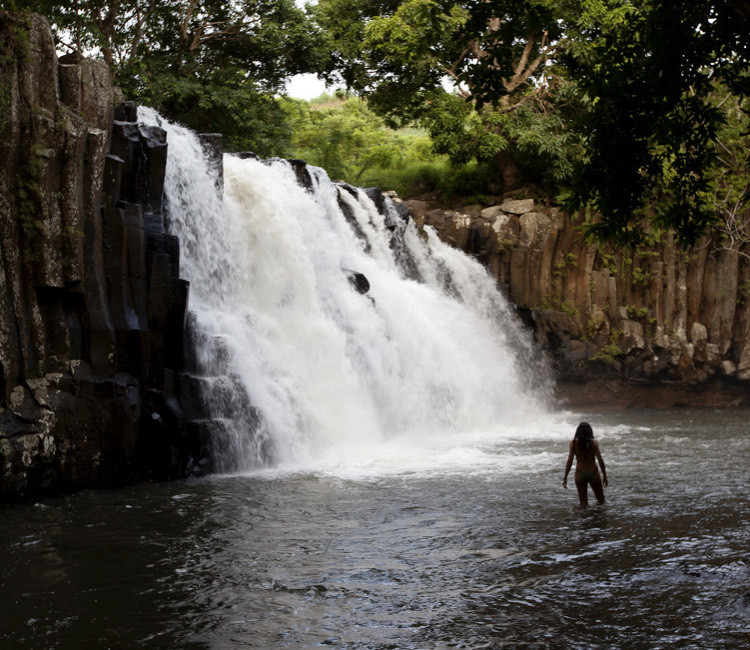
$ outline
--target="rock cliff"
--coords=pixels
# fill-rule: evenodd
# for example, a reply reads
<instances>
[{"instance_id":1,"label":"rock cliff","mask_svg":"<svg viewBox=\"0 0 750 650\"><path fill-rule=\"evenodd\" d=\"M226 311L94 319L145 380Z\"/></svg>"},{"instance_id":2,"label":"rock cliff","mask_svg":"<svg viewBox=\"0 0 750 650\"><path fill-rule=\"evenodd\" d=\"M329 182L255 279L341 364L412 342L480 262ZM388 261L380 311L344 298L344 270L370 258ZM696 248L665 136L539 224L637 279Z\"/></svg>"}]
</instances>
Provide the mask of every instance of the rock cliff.
<instances>
[{"instance_id":1,"label":"rock cliff","mask_svg":"<svg viewBox=\"0 0 750 650\"><path fill-rule=\"evenodd\" d=\"M736 251L713 248L706 243L689 250L680 249L671 236L652 237L648 243L635 248L619 248L585 241L580 232L580 219L532 199L498 200L491 206L472 205L455 210L433 209L427 201L413 200L404 202L420 226L433 226L442 238L481 260L532 328L537 341L548 351L560 383L560 395L569 405L602 407L748 404L750 396L750 258Z\"/></svg>"},{"instance_id":2,"label":"rock cliff","mask_svg":"<svg viewBox=\"0 0 750 650\"><path fill-rule=\"evenodd\" d=\"M138 478L165 478L184 475L201 452L200 442L183 420L178 388L184 358L183 339L189 284L179 278L179 242L165 232L161 201L167 146L163 130L138 128L134 104L115 105L115 93L106 64L70 56L57 59L50 30L44 17L1 13L0 146L0 496L37 494L62 489L119 484Z\"/></svg>"}]
</instances>

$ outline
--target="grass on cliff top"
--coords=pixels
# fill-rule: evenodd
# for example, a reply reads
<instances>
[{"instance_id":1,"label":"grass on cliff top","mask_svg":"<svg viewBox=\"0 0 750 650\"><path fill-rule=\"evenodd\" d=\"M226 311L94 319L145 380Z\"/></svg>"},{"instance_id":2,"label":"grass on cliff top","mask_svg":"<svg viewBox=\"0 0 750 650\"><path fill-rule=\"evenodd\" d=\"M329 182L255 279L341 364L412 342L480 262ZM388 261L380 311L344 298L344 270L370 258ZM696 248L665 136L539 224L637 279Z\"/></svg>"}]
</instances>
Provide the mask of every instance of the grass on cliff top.
<instances>
[{"instance_id":1,"label":"grass on cliff top","mask_svg":"<svg viewBox=\"0 0 750 650\"><path fill-rule=\"evenodd\" d=\"M493 167L473 160L464 164L453 164L447 156L434 153L429 135L424 130L413 126L399 129L389 128L384 121L370 110L364 101L356 97L348 98L324 94L317 98L309 101L284 98L284 105L292 130L292 146L286 157L300 158L325 169L331 178L362 187L377 186L384 190L394 190L403 198L430 195L437 204L450 205L481 202L482 197L497 193Z\"/></svg>"}]
</instances>

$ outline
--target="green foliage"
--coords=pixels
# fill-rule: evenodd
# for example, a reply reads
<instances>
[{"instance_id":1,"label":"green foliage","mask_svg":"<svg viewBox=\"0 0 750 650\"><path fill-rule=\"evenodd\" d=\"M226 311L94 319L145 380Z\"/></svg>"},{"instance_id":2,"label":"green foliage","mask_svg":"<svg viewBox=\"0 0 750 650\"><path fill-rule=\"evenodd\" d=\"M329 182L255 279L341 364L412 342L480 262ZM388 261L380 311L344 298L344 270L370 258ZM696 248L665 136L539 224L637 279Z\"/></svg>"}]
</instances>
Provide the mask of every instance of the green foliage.
<instances>
[{"instance_id":1,"label":"green foliage","mask_svg":"<svg viewBox=\"0 0 750 650\"><path fill-rule=\"evenodd\" d=\"M738 292L737 305L740 306L744 305L750 297L750 279L746 279L738 288Z\"/></svg>"},{"instance_id":2,"label":"green foliage","mask_svg":"<svg viewBox=\"0 0 750 650\"><path fill-rule=\"evenodd\" d=\"M573 252L568 252L559 263L555 265L555 269L563 269L569 266L573 266L575 269L578 265L576 256Z\"/></svg>"},{"instance_id":3,"label":"green foliage","mask_svg":"<svg viewBox=\"0 0 750 650\"><path fill-rule=\"evenodd\" d=\"M638 266L633 267L633 283L638 286L648 286L651 276L649 271L645 270Z\"/></svg>"},{"instance_id":4,"label":"green foliage","mask_svg":"<svg viewBox=\"0 0 750 650\"><path fill-rule=\"evenodd\" d=\"M596 318L591 318L587 321L586 328L586 332L582 338L582 340L588 341L592 341L596 338L599 333L606 325L606 321L602 319Z\"/></svg>"},{"instance_id":5,"label":"green foliage","mask_svg":"<svg viewBox=\"0 0 750 650\"><path fill-rule=\"evenodd\" d=\"M584 158L585 148L582 136L572 128L573 119L585 109L583 99L578 96L575 84L558 78L554 86L547 87L545 98L538 96L518 107L511 118L505 121L504 128L512 147L514 158L527 179L536 183L544 183L550 192L565 185L573 176L576 168Z\"/></svg>"},{"instance_id":6,"label":"green foliage","mask_svg":"<svg viewBox=\"0 0 750 650\"><path fill-rule=\"evenodd\" d=\"M396 190L401 196L409 197L427 193L439 195L448 205L455 198L459 197L463 200L471 200L466 197L481 197L492 180L492 170L475 160L464 164L455 164L444 157L433 155L422 160L411 156L399 167L372 171L366 184Z\"/></svg>"},{"instance_id":7,"label":"green foliage","mask_svg":"<svg viewBox=\"0 0 750 650\"><path fill-rule=\"evenodd\" d=\"M17 175L15 191L20 227L22 260L29 269L33 269L43 262L44 256L43 244L45 232L45 225L42 215L43 195L40 183L44 165L43 158L44 151L33 138L28 144L28 155L22 162Z\"/></svg>"},{"instance_id":8,"label":"green foliage","mask_svg":"<svg viewBox=\"0 0 750 650\"><path fill-rule=\"evenodd\" d=\"M406 156L406 138L386 128L382 120L369 110L363 101L357 98L351 98L331 107L325 106L309 110L298 110L302 102L287 100L289 117L293 118L294 134L293 142L295 155L325 169L331 177L344 179L357 185L371 167L384 167L397 166Z\"/></svg>"},{"instance_id":9,"label":"green foliage","mask_svg":"<svg viewBox=\"0 0 750 650\"><path fill-rule=\"evenodd\" d=\"M578 265L577 259L574 253L568 251L562 259L553 266L552 273L553 277L560 277L567 280L568 274L568 269L571 268L576 269Z\"/></svg>"},{"instance_id":10,"label":"green foliage","mask_svg":"<svg viewBox=\"0 0 750 650\"><path fill-rule=\"evenodd\" d=\"M708 179L708 188L703 197L706 203L711 205L718 218L713 232L718 246L738 250L750 240L750 175L748 169L750 158L750 104L748 98L739 98L729 92L727 88L718 86L714 96L714 101L723 115L723 122L718 128L714 146L717 164L712 167Z\"/></svg>"},{"instance_id":11,"label":"green foliage","mask_svg":"<svg viewBox=\"0 0 750 650\"><path fill-rule=\"evenodd\" d=\"M68 0L55 4L42 0L15 0L24 7L49 16L60 49L99 55L112 66L117 82L129 98L155 108L167 116L200 131L222 131L229 149L253 149L262 156L275 153L289 142L290 134L285 122L285 115L274 96L283 90L287 78L294 74L323 70L328 61L325 38L293 0L244 0L228 3L217 0L166 0L160 3L129 0L107 3L96 0Z\"/></svg>"},{"instance_id":12,"label":"green foliage","mask_svg":"<svg viewBox=\"0 0 750 650\"><path fill-rule=\"evenodd\" d=\"M11 93L10 81L12 77L12 72L17 62L28 56L29 44L28 26L24 18L5 19L0 27L0 133L3 131L10 111L12 98Z\"/></svg>"},{"instance_id":13,"label":"green foliage","mask_svg":"<svg viewBox=\"0 0 750 650\"><path fill-rule=\"evenodd\" d=\"M618 329L612 329L607 343L599 348L595 354L588 359L590 361L601 361L611 365L615 365L620 357L624 356L624 352L619 344L619 338L623 335L623 331Z\"/></svg>"},{"instance_id":14,"label":"green foliage","mask_svg":"<svg viewBox=\"0 0 750 650\"><path fill-rule=\"evenodd\" d=\"M590 202L604 218L588 228L590 235L636 242L643 233L643 217L666 229L674 229L680 241L691 244L714 221L715 213L708 198L716 158L714 144L723 118L712 96L715 81L722 78L735 92L745 95L748 89L747 65L750 60L750 30L748 26L748 7L720 0L700 2L685 0L665 3L648 0L591 0L567 3L581 10L577 19L571 22L565 48L569 58L565 63L590 101L590 108L582 118L578 127L586 132L587 157L576 173L569 208Z\"/></svg>"},{"instance_id":15,"label":"green foliage","mask_svg":"<svg viewBox=\"0 0 750 650\"><path fill-rule=\"evenodd\" d=\"M647 307L643 307L639 309L632 305L628 305L626 309L627 313L629 319L634 320L640 320L645 319L648 315L648 311L649 311Z\"/></svg>"},{"instance_id":16,"label":"green foliage","mask_svg":"<svg viewBox=\"0 0 750 650\"><path fill-rule=\"evenodd\" d=\"M145 69L142 75L129 77L122 71L123 81L121 85L127 96L138 97L141 104L157 107L165 115L173 116L183 124L199 132L218 132L224 134L224 146L227 151L252 151L261 156L270 156L282 154L290 148L291 130L280 100L264 92L237 73L233 76L226 70L207 81L188 74L175 75L168 72L154 74ZM134 79L139 81L139 87L133 84Z\"/></svg>"},{"instance_id":17,"label":"green foliage","mask_svg":"<svg viewBox=\"0 0 750 650\"><path fill-rule=\"evenodd\" d=\"M563 301L557 297L546 295L542 300L538 308L541 310L550 311L556 311L564 313L570 318L576 320L580 320L581 314L578 308L573 304L567 300Z\"/></svg>"},{"instance_id":18,"label":"green foliage","mask_svg":"<svg viewBox=\"0 0 750 650\"><path fill-rule=\"evenodd\" d=\"M402 196L412 196L429 192L436 192L447 198L457 195L481 194L485 189L488 181L488 171L474 160L463 164L454 164L444 155L435 153L430 138L424 130L408 127L393 130L360 97L336 98L325 95L309 102L286 98L282 103L292 131L291 147L283 155L303 159L312 164L323 167L332 178L344 180L353 184L368 186L376 185L386 190L395 190Z\"/></svg>"},{"instance_id":19,"label":"green foliage","mask_svg":"<svg viewBox=\"0 0 750 650\"><path fill-rule=\"evenodd\" d=\"M566 179L575 167L575 160L581 156L581 137L566 127L567 114L578 112L580 99L575 87L564 80L549 59L553 41L562 35L554 3L546 0L507 1L503 2L412 0L389 2L320 0L314 14L330 35L341 80L365 97L372 108L394 125L417 120L431 135L435 152L447 155L453 163L464 164L473 160L485 166L495 165L494 189L510 190L521 175L535 182L542 182L551 186ZM444 80L449 79L456 90L446 91Z\"/></svg>"}]
</instances>

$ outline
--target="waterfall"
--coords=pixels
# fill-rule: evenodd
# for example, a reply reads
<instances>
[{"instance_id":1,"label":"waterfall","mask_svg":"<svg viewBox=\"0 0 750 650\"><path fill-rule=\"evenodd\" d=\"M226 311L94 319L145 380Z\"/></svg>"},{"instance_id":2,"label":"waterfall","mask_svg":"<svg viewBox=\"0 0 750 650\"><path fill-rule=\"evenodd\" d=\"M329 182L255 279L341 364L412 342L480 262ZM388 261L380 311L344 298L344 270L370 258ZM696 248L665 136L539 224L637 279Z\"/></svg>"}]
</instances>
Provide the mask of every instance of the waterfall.
<instances>
[{"instance_id":1,"label":"waterfall","mask_svg":"<svg viewBox=\"0 0 750 650\"><path fill-rule=\"evenodd\" d=\"M419 445L434 439L453 439L474 432L506 432L524 429L544 411L548 382L529 337L483 267L470 257L442 243L429 227L423 234L383 195L331 182L322 169L296 166L285 160L262 161L225 155L223 193L194 133L165 121L150 109L139 108L141 120L167 129L169 152L165 190L168 229L181 241L181 275L191 282L190 308L207 406L219 426L217 457L220 470L237 471L266 466L313 467L320 458L344 460L351 455L366 456L398 439Z\"/></svg>"}]
</instances>

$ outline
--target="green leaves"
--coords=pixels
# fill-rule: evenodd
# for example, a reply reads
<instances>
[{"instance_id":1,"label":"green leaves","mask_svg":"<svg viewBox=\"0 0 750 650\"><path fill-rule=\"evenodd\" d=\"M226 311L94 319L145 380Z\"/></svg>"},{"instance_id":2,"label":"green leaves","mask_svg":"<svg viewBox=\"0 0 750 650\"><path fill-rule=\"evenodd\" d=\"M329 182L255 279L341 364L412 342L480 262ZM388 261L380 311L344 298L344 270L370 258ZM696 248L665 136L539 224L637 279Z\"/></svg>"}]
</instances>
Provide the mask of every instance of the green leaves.
<instances>
[{"instance_id":1,"label":"green leaves","mask_svg":"<svg viewBox=\"0 0 750 650\"><path fill-rule=\"evenodd\" d=\"M441 55L441 47L455 38L456 34L463 28L469 16L464 9L456 5L448 7L446 12L433 0L406 0L392 14L376 16L369 21L364 29L364 47L370 49L374 56L380 55L390 64L401 67L414 65L429 69L442 66Z\"/></svg>"},{"instance_id":2,"label":"green leaves","mask_svg":"<svg viewBox=\"0 0 750 650\"><path fill-rule=\"evenodd\" d=\"M716 79L735 79L738 62L750 63L747 56L750 28L727 3L710 1L661 3L644 0L601 2L582 2L584 19L576 24L578 30L567 49L569 69L591 100L591 106L578 126L586 132L587 162L577 172L573 194L578 204L590 203L602 214L602 222L591 231L595 234L627 239L637 235L647 214L661 227L675 230L680 241L692 244L716 219L716 213L707 197L715 163L714 144L723 118L711 101Z\"/></svg>"},{"instance_id":3,"label":"green leaves","mask_svg":"<svg viewBox=\"0 0 750 650\"><path fill-rule=\"evenodd\" d=\"M278 152L290 138L284 115L273 96L283 91L287 77L298 73L322 71L328 64L328 51L320 29L307 20L305 12L292 0L241 0L229 3L219 0L82 0L52 4L42 0L20 0L30 9L45 13L51 20L61 47L100 56L112 66L117 82L129 98L151 106L199 131L223 131L228 148L252 148L261 154Z\"/></svg>"},{"instance_id":4,"label":"green leaves","mask_svg":"<svg viewBox=\"0 0 750 650\"><path fill-rule=\"evenodd\" d=\"M345 14L340 0L320 0L316 15L332 37L343 79L349 87L363 94L374 111L395 125L416 121L429 131L436 153L448 155L452 161L461 165L473 160L488 162L502 153L505 159L515 157L536 176L561 179L574 167L567 154L579 155L570 132L559 138L554 132L563 123L550 118L549 111L555 92L548 92L559 72L548 61L549 53L561 37L561 25L555 15L555 3L550 0L519 0L488 3L477 0L454 2L443 0L405 0L401 2L348 2ZM563 112L569 112L570 102Z\"/></svg>"},{"instance_id":5,"label":"green leaves","mask_svg":"<svg viewBox=\"0 0 750 650\"><path fill-rule=\"evenodd\" d=\"M406 138L386 128L382 119L376 116L361 99L351 98L342 102L332 100L330 105L308 110L298 110L302 102L287 100L287 112L293 120L294 132L293 143L295 156L325 169L332 178L345 180L354 184L359 183L369 169L376 167L383 168L397 166L405 154L407 147Z\"/></svg>"}]
</instances>

